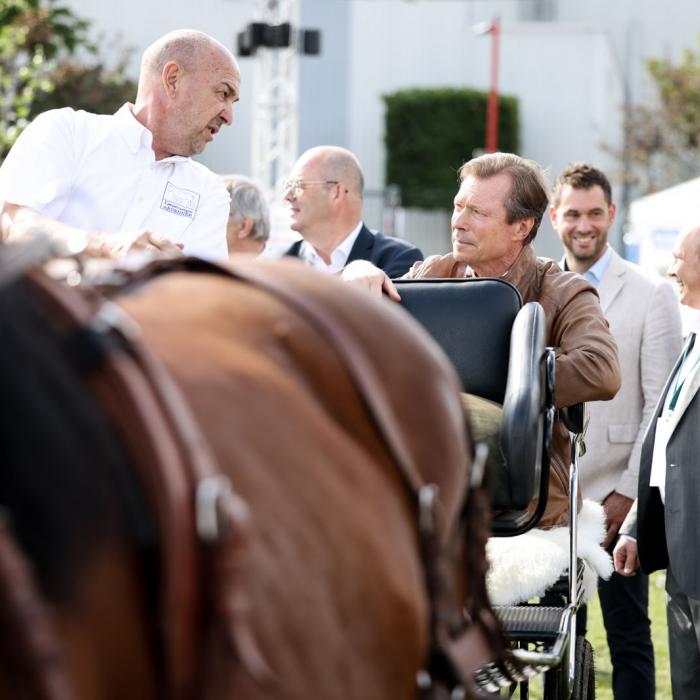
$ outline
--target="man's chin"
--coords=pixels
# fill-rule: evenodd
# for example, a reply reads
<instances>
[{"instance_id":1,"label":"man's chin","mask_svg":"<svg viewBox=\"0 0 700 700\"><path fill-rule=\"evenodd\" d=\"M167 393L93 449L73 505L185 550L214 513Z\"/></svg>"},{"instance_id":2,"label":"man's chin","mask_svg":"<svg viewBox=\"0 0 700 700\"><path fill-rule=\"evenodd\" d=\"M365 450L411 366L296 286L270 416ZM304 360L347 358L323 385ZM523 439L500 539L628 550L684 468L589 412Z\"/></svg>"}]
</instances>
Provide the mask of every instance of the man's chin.
<instances>
[{"instance_id":1,"label":"man's chin","mask_svg":"<svg viewBox=\"0 0 700 700\"><path fill-rule=\"evenodd\" d=\"M452 249L453 256L456 262L470 264L473 258L473 248L462 245L454 243Z\"/></svg>"}]
</instances>

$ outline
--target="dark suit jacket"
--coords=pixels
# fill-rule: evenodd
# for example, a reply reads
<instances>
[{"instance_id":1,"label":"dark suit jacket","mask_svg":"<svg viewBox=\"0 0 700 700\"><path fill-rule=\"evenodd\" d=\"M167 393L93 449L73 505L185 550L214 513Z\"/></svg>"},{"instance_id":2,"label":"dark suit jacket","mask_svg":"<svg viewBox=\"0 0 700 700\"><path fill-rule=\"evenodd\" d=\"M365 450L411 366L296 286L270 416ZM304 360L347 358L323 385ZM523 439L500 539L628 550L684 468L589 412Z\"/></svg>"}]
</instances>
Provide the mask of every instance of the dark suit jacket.
<instances>
[{"instance_id":1,"label":"dark suit jacket","mask_svg":"<svg viewBox=\"0 0 700 700\"><path fill-rule=\"evenodd\" d=\"M382 270L391 278L399 278L408 271L414 262L425 259L422 252L416 247L403 240L378 233L373 233L363 224L359 234L350 252L347 263L357 260L367 260ZM299 257L302 241L297 241L286 251L285 255Z\"/></svg>"},{"instance_id":2,"label":"dark suit jacket","mask_svg":"<svg viewBox=\"0 0 700 700\"><path fill-rule=\"evenodd\" d=\"M639 477L639 489L636 513L632 510L621 531L637 536L639 558L643 570L647 573L670 566L674 576L684 593L695 599L700 599L700 462L700 372L688 378L696 390L688 392L688 400L676 406L673 419L675 424L666 451L665 505L661 500L658 489L649 485L656 425L680 360L680 357L667 382L647 431L642 447Z\"/></svg>"}]
</instances>

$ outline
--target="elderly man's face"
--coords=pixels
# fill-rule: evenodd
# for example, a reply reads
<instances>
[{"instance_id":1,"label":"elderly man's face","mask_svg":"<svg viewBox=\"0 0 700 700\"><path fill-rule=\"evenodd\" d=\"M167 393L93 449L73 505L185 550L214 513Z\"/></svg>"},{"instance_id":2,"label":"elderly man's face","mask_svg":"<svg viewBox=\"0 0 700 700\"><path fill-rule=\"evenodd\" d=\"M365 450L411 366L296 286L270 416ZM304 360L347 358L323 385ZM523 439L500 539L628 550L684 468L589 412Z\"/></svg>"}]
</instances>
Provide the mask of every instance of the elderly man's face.
<instances>
[{"instance_id":1,"label":"elderly man's face","mask_svg":"<svg viewBox=\"0 0 700 700\"><path fill-rule=\"evenodd\" d=\"M232 57L222 50L213 47L198 68L183 74L180 91L170 117L172 124L170 131L174 139L177 155L189 156L203 152L208 143L213 139L223 125L231 125L233 120L233 103L239 99L240 85L240 73Z\"/></svg>"},{"instance_id":2,"label":"elderly man's face","mask_svg":"<svg viewBox=\"0 0 700 700\"><path fill-rule=\"evenodd\" d=\"M452 233L453 253L456 260L469 264L479 276L499 276L507 270L521 249L530 227L523 221L508 224L505 202L511 191L512 179L508 173L501 173L482 180L469 174L463 181L454 201L454 208L452 218Z\"/></svg>"},{"instance_id":3,"label":"elderly man's face","mask_svg":"<svg viewBox=\"0 0 700 700\"><path fill-rule=\"evenodd\" d=\"M669 269L668 274L675 279L679 286L681 303L693 308L700 309L700 227L685 229L680 235L673 252L674 261Z\"/></svg>"}]
</instances>

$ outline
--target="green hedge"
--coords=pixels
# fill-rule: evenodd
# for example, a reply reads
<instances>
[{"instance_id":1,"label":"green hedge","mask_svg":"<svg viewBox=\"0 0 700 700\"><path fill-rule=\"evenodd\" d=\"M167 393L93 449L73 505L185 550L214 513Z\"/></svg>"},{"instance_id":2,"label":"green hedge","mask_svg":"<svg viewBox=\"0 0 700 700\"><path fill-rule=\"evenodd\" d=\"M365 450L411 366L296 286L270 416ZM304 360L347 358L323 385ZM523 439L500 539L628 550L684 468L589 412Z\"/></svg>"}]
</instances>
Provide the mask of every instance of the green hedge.
<instances>
[{"instance_id":1,"label":"green hedge","mask_svg":"<svg viewBox=\"0 0 700 700\"><path fill-rule=\"evenodd\" d=\"M463 163L471 158L475 150L484 148L488 93L469 89L444 88L403 90L383 97L386 107L385 127L386 163L386 184L400 186L402 206L432 209L450 208L458 180L458 170ZM500 95L499 106L499 150L517 153L519 146L518 135L519 127L517 98Z\"/></svg>"}]
</instances>

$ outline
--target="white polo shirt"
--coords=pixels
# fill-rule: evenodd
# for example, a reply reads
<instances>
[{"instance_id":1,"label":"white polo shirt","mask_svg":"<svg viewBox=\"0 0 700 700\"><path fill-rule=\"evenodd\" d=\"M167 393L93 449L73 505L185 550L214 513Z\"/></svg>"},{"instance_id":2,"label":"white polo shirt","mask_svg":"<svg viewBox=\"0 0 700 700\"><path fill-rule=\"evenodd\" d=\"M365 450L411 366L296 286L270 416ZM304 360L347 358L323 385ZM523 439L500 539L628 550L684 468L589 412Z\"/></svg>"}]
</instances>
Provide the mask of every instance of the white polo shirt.
<instances>
[{"instance_id":1,"label":"white polo shirt","mask_svg":"<svg viewBox=\"0 0 700 700\"><path fill-rule=\"evenodd\" d=\"M146 228L184 245L184 253L215 259L227 258L226 231L230 199L221 179L202 165L186 157L174 156L157 161L152 147L152 133L133 117L129 103L112 115L98 115L66 108L51 110L40 115L22 133L0 168L0 200L30 207L54 219L87 230L98 230L114 234Z\"/></svg>"}]
</instances>

